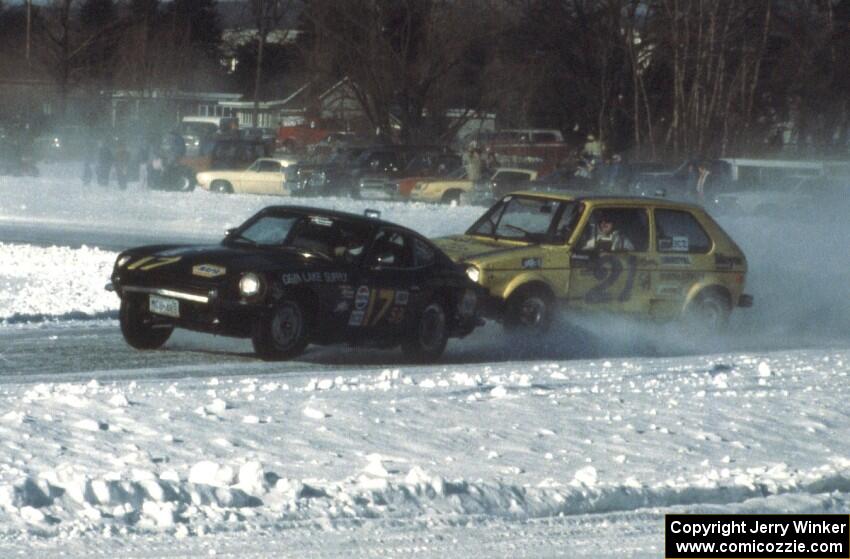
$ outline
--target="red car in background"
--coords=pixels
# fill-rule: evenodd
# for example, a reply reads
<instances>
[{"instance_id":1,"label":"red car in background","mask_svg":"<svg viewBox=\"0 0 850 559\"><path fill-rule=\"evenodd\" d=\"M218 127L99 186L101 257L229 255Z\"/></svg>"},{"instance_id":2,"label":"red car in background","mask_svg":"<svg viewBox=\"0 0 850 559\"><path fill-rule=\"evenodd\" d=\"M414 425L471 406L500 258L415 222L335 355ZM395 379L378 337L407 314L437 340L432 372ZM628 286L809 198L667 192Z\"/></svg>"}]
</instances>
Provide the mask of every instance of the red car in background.
<instances>
[{"instance_id":1,"label":"red car in background","mask_svg":"<svg viewBox=\"0 0 850 559\"><path fill-rule=\"evenodd\" d=\"M340 132L339 130L318 125L317 123L311 122L310 124L289 126L280 126L277 130L277 135L276 140L278 148L291 152L296 152L305 151L329 137Z\"/></svg>"},{"instance_id":2,"label":"red car in background","mask_svg":"<svg viewBox=\"0 0 850 559\"><path fill-rule=\"evenodd\" d=\"M496 132L483 142L483 147L492 151L500 166L529 168L537 170L541 174L546 174L554 170L563 161L569 158L575 150L575 146L566 141L561 131L554 129L503 129Z\"/></svg>"}]
</instances>

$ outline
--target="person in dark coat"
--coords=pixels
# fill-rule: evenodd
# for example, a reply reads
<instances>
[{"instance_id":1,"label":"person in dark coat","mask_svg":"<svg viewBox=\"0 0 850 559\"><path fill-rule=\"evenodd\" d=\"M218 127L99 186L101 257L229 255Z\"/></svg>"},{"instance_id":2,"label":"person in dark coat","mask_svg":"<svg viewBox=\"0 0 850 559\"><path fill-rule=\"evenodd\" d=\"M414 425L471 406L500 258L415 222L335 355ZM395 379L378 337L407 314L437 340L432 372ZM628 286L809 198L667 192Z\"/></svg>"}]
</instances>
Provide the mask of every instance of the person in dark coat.
<instances>
[{"instance_id":1,"label":"person in dark coat","mask_svg":"<svg viewBox=\"0 0 850 559\"><path fill-rule=\"evenodd\" d=\"M99 144L96 156L95 171L96 179L99 186L107 186L109 183L109 179L113 163L113 153L106 140L102 140Z\"/></svg>"},{"instance_id":2,"label":"person in dark coat","mask_svg":"<svg viewBox=\"0 0 850 559\"><path fill-rule=\"evenodd\" d=\"M130 162L130 154L126 146L123 142L120 142L115 150L114 159L114 163L118 185L120 190L126 190L127 186L129 166Z\"/></svg>"}]
</instances>

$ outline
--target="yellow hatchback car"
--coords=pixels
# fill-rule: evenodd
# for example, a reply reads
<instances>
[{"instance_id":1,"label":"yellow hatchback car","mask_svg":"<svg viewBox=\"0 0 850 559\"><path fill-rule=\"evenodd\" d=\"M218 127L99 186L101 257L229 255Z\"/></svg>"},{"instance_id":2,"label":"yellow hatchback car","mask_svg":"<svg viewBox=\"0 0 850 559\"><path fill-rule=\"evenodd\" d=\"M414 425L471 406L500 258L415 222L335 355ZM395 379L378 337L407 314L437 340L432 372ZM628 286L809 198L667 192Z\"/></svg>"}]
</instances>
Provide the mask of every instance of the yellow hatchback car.
<instances>
[{"instance_id":1,"label":"yellow hatchback car","mask_svg":"<svg viewBox=\"0 0 850 559\"><path fill-rule=\"evenodd\" d=\"M753 298L743 293L748 262L739 247L701 207L667 200L604 196L575 196L546 193L523 192L506 195L473 224L465 234L437 239L435 243L457 262L465 264L467 276L488 289L490 295L487 316L501 320L506 326L545 330L559 307L575 311L598 311L662 320L687 317L712 330L723 329L734 306L751 307Z\"/></svg>"}]
</instances>

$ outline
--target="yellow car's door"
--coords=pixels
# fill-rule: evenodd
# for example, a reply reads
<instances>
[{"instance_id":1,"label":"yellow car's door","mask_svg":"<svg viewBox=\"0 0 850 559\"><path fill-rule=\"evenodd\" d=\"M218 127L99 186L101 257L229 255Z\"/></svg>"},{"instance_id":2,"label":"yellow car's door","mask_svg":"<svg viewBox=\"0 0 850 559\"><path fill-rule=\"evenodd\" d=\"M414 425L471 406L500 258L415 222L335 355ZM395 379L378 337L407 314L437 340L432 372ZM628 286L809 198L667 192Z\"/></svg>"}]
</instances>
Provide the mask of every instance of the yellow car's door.
<instances>
[{"instance_id":1,"label":"yellow car's door","mask_svg":"<svg viewBox=\"0 0 850 559\"><path fill-rule=\"evenodd\" d=\"M594 209L571 255L568 303L573 308L590 311L601 311L623 314L643 315L648 312L651 281L651 274L656 271L657 261L649 250L649 214L645 207L608 207Z\"/></svg>"},{"instance_id":2,"label":"yellow car's door","mask_svg":"<svg viewBox=\"0 0 850 559\"><path fill-rule=\"evenodd\" d=\"M655 234L654 240L659 266L652 278L653 291L650 311L653 317L667 319L675 317L682 311L688 294L694 285L703 281L704 276L715 268L715 259L713 253L713 241L698 221L688 210L657 208L653 210Z\"/></svg>"}]
</instances>

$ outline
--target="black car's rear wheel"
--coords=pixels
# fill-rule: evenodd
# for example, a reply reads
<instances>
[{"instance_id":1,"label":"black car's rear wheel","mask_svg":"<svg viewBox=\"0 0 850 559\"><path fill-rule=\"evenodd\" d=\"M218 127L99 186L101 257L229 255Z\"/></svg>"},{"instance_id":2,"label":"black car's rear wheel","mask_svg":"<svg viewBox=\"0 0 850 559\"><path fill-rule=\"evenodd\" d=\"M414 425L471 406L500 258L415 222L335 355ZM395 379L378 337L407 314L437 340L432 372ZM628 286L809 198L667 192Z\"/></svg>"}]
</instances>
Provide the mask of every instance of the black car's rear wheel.
<instances>
[{"instance_id":1,"label":"black car's rear wheel","mask_svg":"<svg viewBox=\"0 0 850 559\"><path fill-rule=\"evenodd\" d=\"M144 350L156 349L160 347L168 340L174 329L173 325L159 319L148 311L146 298L125 296L122 300L120 308L119 319L122 334L126 342L131 346L137 349Z\"/></svg>"},{"instance_id":2,"label":"black car's rear wheel","mask_svg":"<svg viewBox=\"0 0 850 559\"><path fill-rule=\"evenodd\" d=\"M293 358L301 354L309 342L308 320L303 305L294 299L286 299L280 303L270 312L256 323L252 339L254 349L258 356L265 360L284 360Z\"/></svg>"},{"instance_id":3,"label":"black car's rear wheel","mask_svg":"<svg viewBox=\"0 0 850 559\"><path fill-rule=\"evenodd\" d=\"M410 337L402 343L402 350L406 357L416 362L432 362L437 360L445 350L449 335L449 330L446 312L443 304L439 301L432 301L424 309Z\"/></svg>"}]
</instances>

